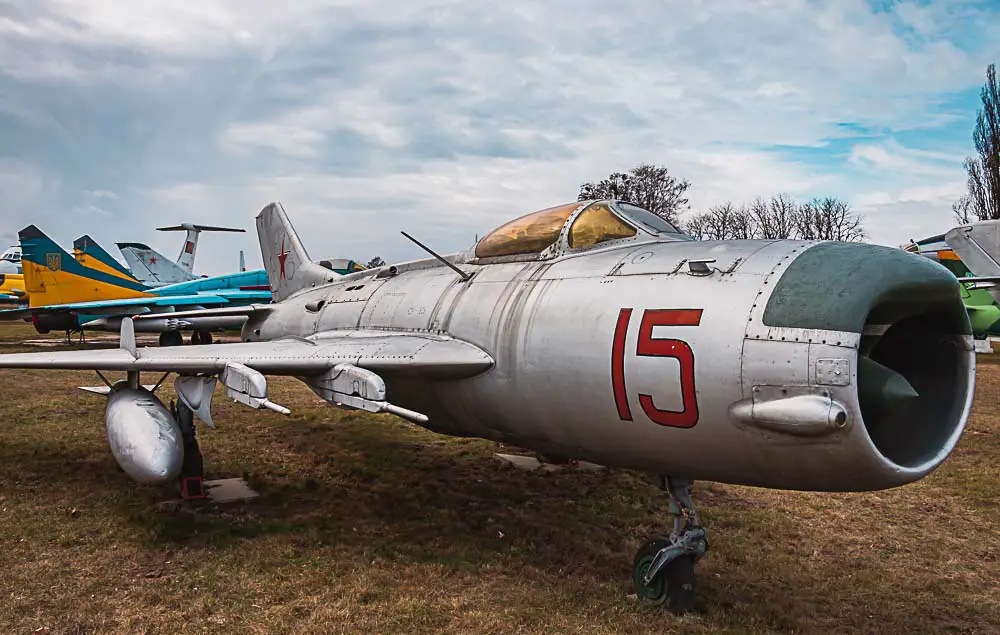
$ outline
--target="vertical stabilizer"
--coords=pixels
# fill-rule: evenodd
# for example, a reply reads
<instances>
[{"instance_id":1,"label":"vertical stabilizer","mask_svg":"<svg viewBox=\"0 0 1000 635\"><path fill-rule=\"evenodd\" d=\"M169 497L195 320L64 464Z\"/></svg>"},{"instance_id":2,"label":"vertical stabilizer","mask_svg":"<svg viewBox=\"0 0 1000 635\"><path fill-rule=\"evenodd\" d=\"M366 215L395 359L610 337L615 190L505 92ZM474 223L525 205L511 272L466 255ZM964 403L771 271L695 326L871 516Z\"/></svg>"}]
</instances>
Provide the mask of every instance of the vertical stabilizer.
<instances>
[{"instance_id":1,"label":"vertical stabilizer","mask_svg":"<svg viewBox=\"0 0 1000 635\"><path fill-rule=\"evenodd\" d=\"M98 271L129 280L139 282L132 273L106 251L89 235L83 235L75 240L73 244L75 258L84 266Z\"/></svg>"},{"instance_id":2,"label":"vertical stabilizer","mask_svg":"<svg viewBox=\"0 0 1000 635\"><path fill-rule=\"evenodd\" d=\"M29 296L29 306L33 307L57 304L131 298L149 296L149 288L134 280L86 267L60 247L36 226L31 225L19 231L19 238L22 249L22 266L25 286Z\"/></svg>"},{"instance_id":3,"label":"vertical stabilizer","mask_svg":"<svg viewBox=\"0 0 1000 635\"><path fill-rule=\"evenodd\" d=\"M268 205L255 217L264 266L267 272L274 302L279 302L298 291L331 282L335 278L336 274L311 261L306 251L280 203L275 202Z\"/></svg>"},{"instance_id":4,"label":"vertical stabilizer","mask_svg":"<svg viewBox=\"0 0 1000 635\"><path fill-rule=\"evenodd\" d=\"M142 243L115 243L122 254L136 278L148 285L156 287L193 280L197 277L185 270L176 263L150 247Z\"/></svg>"}]
</instances>

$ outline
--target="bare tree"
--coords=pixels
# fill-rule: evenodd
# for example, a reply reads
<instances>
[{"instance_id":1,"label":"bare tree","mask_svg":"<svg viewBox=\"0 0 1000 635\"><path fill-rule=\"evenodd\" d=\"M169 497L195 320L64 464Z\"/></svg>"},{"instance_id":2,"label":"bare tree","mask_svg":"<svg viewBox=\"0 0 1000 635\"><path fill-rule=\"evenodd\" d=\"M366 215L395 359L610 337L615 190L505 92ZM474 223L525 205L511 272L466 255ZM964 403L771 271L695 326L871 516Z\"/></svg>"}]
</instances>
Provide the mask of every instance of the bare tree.
<instances>
[{"instance_id":1,"label":"bare tree","mask_svg":"<svg viewBox=\"0 0 1000 635\"><path fill-rule=\"evenodd\" d=\"M698 240L708 240L707 211L693 215L688 221L682 223L681 229L690 236Z\"/></svg>"},{"instance_id":2,"label":"bare tree","mask_svg":"<svg viewBox=\"0 0 1000 635\"><path fill-rule=\"evenodd\" d=\"M756 237L758 231L754 219L748 210L742 206L737 207L731 201L712 207L708 211L697 214L685 224L685 230L691 236L701 240L731 240L750 239Z\"/></svg>"},{"instance_id":3,"label":"bare tree","mask_svg":"<svg viewBox=\"0 0 1000 635\"><path fill-rule=\"evenodd\" d=\"M960 201L958 204L966 219L976 218L980 220L996 219L1000 218L1000 89L997 84L995 66L991 63L986 70L987 80L980 93L983 108L977 111L977 117L973 137L978 156L967 158L964 163L968 177L967 182L968 186L967 203ZM958 215L959 211L953 205L953 211Z\"/></svg>"},{"instance_id":4,"label":"bare tree","mask_svg":"<svg viewBox=\"0 0 1000 635\"><path fill-rule=\"evenodd\" d=\"M967 224L971 222L972 216L970 213L971 203L971 198L967 195L963 195L959 200L952 204L953 215L957 222L963 225Z\"/></svg>"},{"instance_id":5,"label":"bare tree","mask_svg":"<svg viewBox=\"0 0 1000 635\"><path fill-rule=\"evenodd\" d=\"M749 206L750 213L757 225L759 238L770 239L785 239L794 235L796 227L796 216L800 205L785 193L779 193L766 201L760 197L756 198Z\"/></svg>"},{"instance_id":6,"label":"bare tree","mask_svg":"<svg viewBox=\"0 0 1000 635\"><path fill-rule=\"evenodd\" d=\"M650 164L641 164L626 173L614 173L600 182L594 183L588 182L581 185L578 200L609 198L619 199L646 209L672 223L676 223L678 214L687 206L689 201L684 195L690 185L688 181L671 176L667 168Z\"/></svg>"},{"instance_id":7,"label":"bare tree","mask_svg":"<svg viewBox=\"0 0 1000 635\"><path fill-rule=\"evenodd\" d=\"M847 203L832 197L827 197L822 199L817 198L799 207L795 215L796 238L811 240L860 241L865 235L862 224L862 217L853 212Z\"/></svg>"}]
</instances>

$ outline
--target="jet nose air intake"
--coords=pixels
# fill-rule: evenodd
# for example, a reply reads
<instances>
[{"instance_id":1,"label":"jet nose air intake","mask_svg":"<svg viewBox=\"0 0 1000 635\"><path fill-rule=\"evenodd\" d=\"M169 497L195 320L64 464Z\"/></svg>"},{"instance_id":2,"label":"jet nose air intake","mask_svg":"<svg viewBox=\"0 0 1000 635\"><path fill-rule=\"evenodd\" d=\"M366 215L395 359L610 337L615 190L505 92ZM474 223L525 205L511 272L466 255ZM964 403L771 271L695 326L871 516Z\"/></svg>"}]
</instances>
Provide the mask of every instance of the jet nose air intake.
<instances>
[{"instance_id":1,"label":"jet nose air intake","mask_svg":"<svg viewBox=\"0 0 1000 635\"><path fill-rule=\"evenodd\" d=\"M775 285L761 320L766 327L813 330L813 334L851 334L858 346L852 384L864 432L889 473L899 474L903 482L914 480L936 468L953 449L966 423L974 387L975 356L969 319L961 298L961 285L946 268L928 259L896 249L859 243L825 242L808 248L792 260Z\"/></svg>"}]
</instances>

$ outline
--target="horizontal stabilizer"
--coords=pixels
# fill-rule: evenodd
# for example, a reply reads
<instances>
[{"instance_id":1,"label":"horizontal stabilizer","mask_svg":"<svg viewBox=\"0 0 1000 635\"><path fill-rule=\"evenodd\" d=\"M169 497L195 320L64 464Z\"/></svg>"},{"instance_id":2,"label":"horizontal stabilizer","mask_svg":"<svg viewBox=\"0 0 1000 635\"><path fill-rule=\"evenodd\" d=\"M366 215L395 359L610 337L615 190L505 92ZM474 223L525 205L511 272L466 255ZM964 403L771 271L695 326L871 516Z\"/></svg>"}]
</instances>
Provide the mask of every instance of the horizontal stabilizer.
<instances>
[{"instance_id":1,"label":"horizontal stabilizer","mask_svg":"<svg viewBox=\"0 0 1000 635\"><path fill-rule=\"evenodd\" d=\"M159 231L205 231L228 232L235 232L244 233L247 231L242 228L233 228L186 223L179 224L181 225L155 228Z\"/></svg>"}]
</instances>

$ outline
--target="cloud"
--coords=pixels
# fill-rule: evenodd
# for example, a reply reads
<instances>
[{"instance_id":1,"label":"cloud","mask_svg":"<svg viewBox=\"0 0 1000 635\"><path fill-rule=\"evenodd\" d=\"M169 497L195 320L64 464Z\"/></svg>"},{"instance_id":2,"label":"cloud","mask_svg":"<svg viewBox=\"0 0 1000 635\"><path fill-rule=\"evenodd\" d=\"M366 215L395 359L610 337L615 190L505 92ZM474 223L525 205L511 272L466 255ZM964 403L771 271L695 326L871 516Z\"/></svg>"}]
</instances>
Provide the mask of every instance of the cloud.
<instances>
[{"instance_id":1,"label":"cloud","mask_svg":"<svg viewBox=\"0 0 1000 635\"><path fill-rule=\"evenodd\" d=\"M238 248L257 258L252 218L269 200L282 200L313 254L396 259L420 255L397 231L404 228L441 251L468 247L472 239L515 215L575 198L580 183L650 160L691 181L692 208L784 191L800 197L835 195L863 210L872 240L895 245L916 234L937 234L950 224L950 196L961 192L961 159L971 151L970 134L998 10L987 2L896 2L880 9L862 0L822 3L803 0L676 2L625 0L612 7L596 0L558 0L540 5L421 0L362 3L344 0L271 3L260 1L92 3L28 0L0 6L0 132L16 192L6 214L12 224L37 221L65 244L84 231L105 243L140 239L173 254L175 236L151 231L162 224L191 221L248 227L246 234L205 236L198 263L203 272L230 270Z\"/></svg>"}]
</instances>

